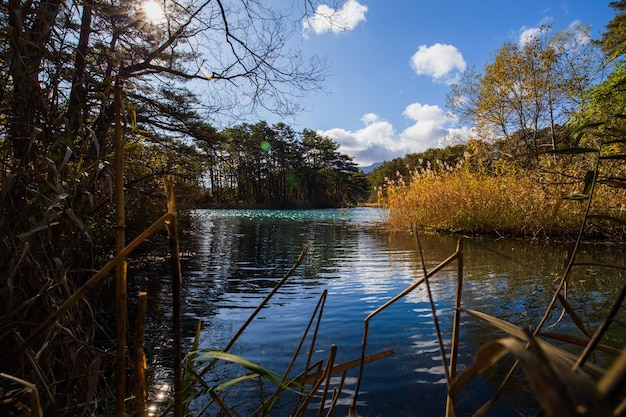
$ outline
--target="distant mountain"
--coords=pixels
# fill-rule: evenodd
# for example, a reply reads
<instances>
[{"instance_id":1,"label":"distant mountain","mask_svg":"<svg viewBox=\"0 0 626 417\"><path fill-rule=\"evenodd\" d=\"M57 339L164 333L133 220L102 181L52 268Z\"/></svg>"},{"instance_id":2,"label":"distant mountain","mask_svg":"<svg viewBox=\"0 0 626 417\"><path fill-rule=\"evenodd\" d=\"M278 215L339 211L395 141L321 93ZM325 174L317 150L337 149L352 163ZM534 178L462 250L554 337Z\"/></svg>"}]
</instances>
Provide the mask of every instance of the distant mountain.
<instances>
[{"instance_id":1,"label":"distant mountain","mask_svg":"<svg viewBox=\"0 0 626 417\"><path fill-rule=\"evenodd\" d=\"M366 174L370 173L371 171L380 166L385 162L377 162L368 166L362 167L359 168Z\"/></svg>"}]
</instances>

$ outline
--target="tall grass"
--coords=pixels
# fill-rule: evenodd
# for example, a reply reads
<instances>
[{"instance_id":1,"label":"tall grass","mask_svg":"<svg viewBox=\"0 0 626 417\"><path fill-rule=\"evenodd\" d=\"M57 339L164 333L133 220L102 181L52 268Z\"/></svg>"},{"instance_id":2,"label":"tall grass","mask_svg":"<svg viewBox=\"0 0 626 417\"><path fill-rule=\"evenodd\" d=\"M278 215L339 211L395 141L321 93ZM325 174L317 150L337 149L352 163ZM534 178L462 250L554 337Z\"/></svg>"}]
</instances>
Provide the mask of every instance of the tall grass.
<instances>
[{"instance_id":1,"label":"tall grass","mask_svg":"<svg viewBox=\"0 0 626 417\"><path fill-rule=\"evenodd\" d=\"M390 179L381 200L383 205L389 207L389 222L393 227L407 229L414 225L438 231L469 233L482 233L541 238L573 235L577 231L585 213L586 205L582 203L583 198L563 198L567 196L579 195L584 185L575 172L568 173L549 171L528 170L511 165L497 164L488 167L473 163L471 156L467 155L458 165L453 167L441 163L422 169L415 170L410 178ZM606 187L596 190L593 206L599 222L603 216L624 216L624 192ZM594 230L591 224L590 233Z\"/></svg>"},{"instance_id":2,"label":"tall grass","mask_svg":"<svg viewBox=\"0 0 626 417\"><path fill-rule=\"evenodd\" d=\"M390 209L390 222L397 227L415 225L443 230L474 232L493 232L527 236L575 234L575 245L568 255L565 267L542 318L531 331L477 311L464 309L460 300L463 280L461 244L453 255L441 263L441 267L454 259L458 260L457 299L455 313L461 312L485 321L509 335L505 338L488 342L476 353L473 363L456 377L452 359L458 342L456 334L452 334L450 368L447 372L448 396L446 416L456 416L455 399L459 391L479 374L510 353L516 360L492 398L475 412L474 416L485 415L518 368L522 368L544 414L548 416L626 416L626 401L624 387L626 379L626 350L619 347L608 349L601 344L610 325L624 326L615 319L626 298L626 286L622 287L606 317L590 336L583 321L572 307L568 297L568 286L573 268L590 266L576 260L582 237L591 233L623 238L626 221L626 170L624 148L626 131L608 130L617 137L609 137L606 130L596 130L600 125L581 127L580 132L590 137L582 146L563 149L538 156L536 166L531 170L482 159L473 161L469 153L456 168L442 164L417 171L408 181L400 178L390 182L383 199ZM576 324L586 338L543 331L551 314L559 309L562 317L550 329L566 318ZM612 351L615 356L609 368L604 370L590 361L595 350ZM541 336L584 347L582 353L575 355L546 342ZM428 280L436 270L428 272L424 269L424 277L376 311L380 310ZM445 370L445 352L442 346L442 362ZM621 265L609 265L614 269L623 270ZM414 226L419 247L418 227ZM433 310L434 325L438 324Z\"/></svg>"}]
</instances>

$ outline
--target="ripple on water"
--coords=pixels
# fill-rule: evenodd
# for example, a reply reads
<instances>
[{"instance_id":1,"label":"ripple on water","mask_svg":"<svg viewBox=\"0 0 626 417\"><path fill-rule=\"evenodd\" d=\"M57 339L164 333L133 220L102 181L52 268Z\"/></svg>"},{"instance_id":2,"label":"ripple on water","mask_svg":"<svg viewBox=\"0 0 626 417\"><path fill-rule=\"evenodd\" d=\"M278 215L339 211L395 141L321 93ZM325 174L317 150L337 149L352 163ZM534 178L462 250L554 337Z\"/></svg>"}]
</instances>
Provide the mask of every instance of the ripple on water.
<instances>
[{"instance_id":1,"label":"ripple on water","mask_svg":"<svg viewBox=\"0 0 626 417\"><path fill-rule=\"evenodd\" d=\"M281 373L298 343L323 291L328 291L314 353L315 359L325 359L332 345L338 346L338 361L347 361L360 357L365 317L403 291L423 275L413 236L383 232L363 227L385 218L385 210L348 209L344 210L197 210L193 214L196 220L184 250L194 254L183 262L184 273L185 319L190 321L187 340L191 340L197 319L202 318L201 350L218 348L224 345L294 263L305 244L309 250L303 262L246 330L232 351ZM424 284L373 317L369 323L367 354L393 347L395 355L365 366L359 400L368 416L420 415L424 417L441 416L445 401L445 380L427 292ZM470 241L466 242L463 305L467 308L482 310L507 319L533 323L549 300L554 283L554 275L562 266L562 247L550 250L503 241ZM448 353L456 284L455 264L436 275L430 282L437 315L445 335L444 346ZM462 315L460 367L466 366L480 345L496 335L490 327L467 315ZM599 310L607 308L605 293L614 290L609 277L597 281L590 276L576 277L573 293L592 301L576 306L581 309L592 306ZM457 238L424 235L425 261L429 271L455 251ZM165 274L145 280L153 289L149 299L164 299L163 305L155 307L152 318L159 325L169 320L169 275ZM472 395L489 398L495 382L481 380L482 388ZM347 405L356 374L348 374L347 396L340 400ZM533 271L527 272L527 259L534 259ZM234 394L242 402L250 391ZM619 285L623 277L612 280Z\"/></svg>"}]
</instances>

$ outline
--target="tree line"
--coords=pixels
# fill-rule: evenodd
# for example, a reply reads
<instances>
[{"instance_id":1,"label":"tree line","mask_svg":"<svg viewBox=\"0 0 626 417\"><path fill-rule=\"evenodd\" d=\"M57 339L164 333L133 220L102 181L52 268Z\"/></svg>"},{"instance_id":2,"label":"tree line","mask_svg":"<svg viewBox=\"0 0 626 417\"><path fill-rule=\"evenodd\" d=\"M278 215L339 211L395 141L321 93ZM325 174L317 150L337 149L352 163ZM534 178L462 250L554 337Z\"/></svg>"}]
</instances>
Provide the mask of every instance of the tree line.
<instances>
[{"instance_id":1,"label":"tree line","mask_svg":"<svg viewBox=\"0 0 626 417\"><path fill-rule=\"evenodd\" d=\"M211 205L239 206L244 205L275 207L334 207L352 205L365 200L369 197L369 185L366 177L350 157L338 151L339 144L307 128L298 133L283 122L270 126L264 121L253 124L243 124L227 128L208 141L196 140L200 159L203 163L205 175L201 179L206 190L203 203Z\"/></svg>"},{"instance_id":2,"label":"tree line","mask_svg":"<svg viewBox=\"0 0 626 417\"><path fill-rule=\"evenodd\" d=\"M467 69L459 82L453 85L447 96L447 106L462 120L475 129L475 137L488 141L506 141L508 147L501 147L503 152L528 164L536 161L540 152L556 149L560 146L569 146L563 133L563 128L581 108L591 87L601 81L607 65L601 49L597 43L592 41L589 26L578 23L558 32L554 32L551 26L547 25L515 42L508 42L495 52L494 58L484 66L483 72L479 72L474 68Z\"/></svg>"},{"instance_id":3,"label":"tree line","mask_svg":"<svg viewBox=\"0 0 626 417\"><path fill-rule=\"evenodd\" d=\"M221 116L237 121L261 108L286 116L300 110L305 93L319 87L327 72L325 60L299 52L288 43L291 36L299 34L292 22L313 12L316 2L294 2L291 15L261 1L212 1L158 2L166 9L162 21L151 21L141 2L123 0L0 1L0 254L0 352L2 372L31 382L41 389L43 409L50 415L72 415L87 412L112 414L105 404L113 391L103 376L111 374L110 333L101 292L90 293L78 308L60 318L59 326L41 335L35 359L28 350L16 350L27 336L79 288L92 273L111 259L124 227L134 234L167 211L162 182L166 175L175 175L181 212L186 201L195 202L207 184L211 197L226 195L233 201L265 202L272 196L338 202L353 168L334 148L311 132L298 152L301 161L289 160L281 151L296 153L270 131L265 139L272 147L259 153L249 139L233 131L216 133L210 122ZM299 163L300 187L291 187L287 180ZM91 375L94 364L101 364L89 386L84 375ZM260 189L251 182L256 177L265 183ZM207 166L210 173L207 183L201 181ZM228 134L235 143L226 146ZM120 217L119 206L126 208Z\"/></svg>"}]
</instances>

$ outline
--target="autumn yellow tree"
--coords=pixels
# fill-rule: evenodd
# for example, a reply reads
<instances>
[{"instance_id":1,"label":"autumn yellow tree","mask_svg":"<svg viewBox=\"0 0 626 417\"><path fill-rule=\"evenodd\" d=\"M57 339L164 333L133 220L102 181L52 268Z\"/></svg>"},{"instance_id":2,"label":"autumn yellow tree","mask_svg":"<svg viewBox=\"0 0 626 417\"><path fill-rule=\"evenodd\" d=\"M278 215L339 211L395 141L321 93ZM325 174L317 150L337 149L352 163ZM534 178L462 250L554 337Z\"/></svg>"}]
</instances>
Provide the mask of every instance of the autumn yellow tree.
<instances>
[{"instance_id":1,"label":"autumn yellow tree","mask_svg":"<svg viewBox=\"0 0 626 417\"><path fill-rule=\"evenodd\" d=\"M447 97L447 104L459 117L477 128L481 139L502 139L510 144L509 149L513 154L522 155L555 148L560 139L559 130L580 106L584 92L597 81L603 65L602 52L591 40L588 26L577 25L554 34L549 26L543 26L541 30L514 43L506 43L497 51L493 60L486 65L482 74L478 73L475 68L469 69L458 84L453 85Z\"/></svg>"}]
</instances>

